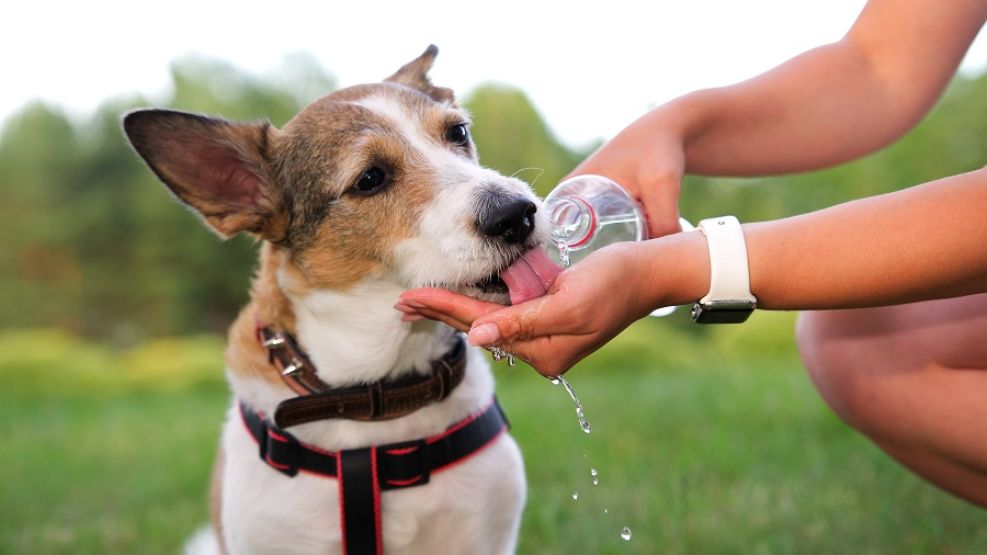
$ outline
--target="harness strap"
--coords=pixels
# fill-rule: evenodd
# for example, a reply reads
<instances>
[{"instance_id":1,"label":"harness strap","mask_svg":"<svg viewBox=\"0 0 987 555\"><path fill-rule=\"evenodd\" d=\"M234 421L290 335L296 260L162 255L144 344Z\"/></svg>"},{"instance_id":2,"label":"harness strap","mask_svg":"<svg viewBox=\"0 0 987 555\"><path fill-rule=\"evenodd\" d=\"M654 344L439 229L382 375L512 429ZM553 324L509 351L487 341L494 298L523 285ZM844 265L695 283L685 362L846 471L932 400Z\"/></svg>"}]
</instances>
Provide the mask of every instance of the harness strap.
<instances>
[{"instance_id":1,"label":"harness strap","mask_svg":"<svg viewBox=\"0 0 987 555\"><path fill-rule=\"evenodd\" d=\"M339 452L337 477L339 492L344 553L348 555L366 554L381 555L383 547L381 536L380 490L377 478L376 450L372 448L355 449Z\"/></svg>"},{"instance_id":2,"label":"harness strap","mask_svg":"<svg viewBox=\"0 0 987 555\"><path fill-rule=\"evenodd\" d=\"M258 444L260 458L269 466L290 477L294 477L300 471L338 480L341 522L345 555L380 555L382 551L380 515L381 511L380 491L426 485L433 474L449 468L483 449L510 427L495 396L485 409L454 424L441 433L418 440L333 452L300 442L291 434L273 424L262 414L240 402L239 408L246 429Z\"/></svg>"}]
</instances>

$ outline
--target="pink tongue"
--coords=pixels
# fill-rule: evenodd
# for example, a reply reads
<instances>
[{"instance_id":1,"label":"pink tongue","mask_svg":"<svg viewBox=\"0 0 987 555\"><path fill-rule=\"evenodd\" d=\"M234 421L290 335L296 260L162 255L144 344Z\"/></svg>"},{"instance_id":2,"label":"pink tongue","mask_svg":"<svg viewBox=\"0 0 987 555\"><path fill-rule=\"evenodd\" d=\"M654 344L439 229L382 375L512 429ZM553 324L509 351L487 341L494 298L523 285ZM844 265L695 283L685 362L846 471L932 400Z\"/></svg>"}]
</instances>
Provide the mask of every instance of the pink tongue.
<instances>
[{"instance_id":1,"label":"pink tongue","mask_svg":"<svg viewBox=\"0 0 987 555\"><path fill-rule=\"evenodd\" d=\"M500 276L509 288L510 299L512 304L517 304L544 295L562 269L551 260L544 249L537 248L529 251L520 258L509 267L501 272Z\"/></svg>"}]
</instances>

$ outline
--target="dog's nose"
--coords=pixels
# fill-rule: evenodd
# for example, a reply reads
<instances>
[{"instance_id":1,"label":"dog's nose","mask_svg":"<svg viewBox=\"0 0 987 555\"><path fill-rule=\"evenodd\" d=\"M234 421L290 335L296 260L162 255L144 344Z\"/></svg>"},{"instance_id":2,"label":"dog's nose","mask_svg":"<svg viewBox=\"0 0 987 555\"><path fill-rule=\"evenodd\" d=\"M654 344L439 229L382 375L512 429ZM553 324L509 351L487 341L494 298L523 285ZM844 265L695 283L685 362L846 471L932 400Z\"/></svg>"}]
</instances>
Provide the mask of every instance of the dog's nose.
<instances>
[{"instance_id":1,"label":"dog's nose","mask_svg":"<svg viewBox=\"0 0 987 555\"><path fill-rule=\"evenodd\" d=\"M526 240L531 234L535 225L534 215L537 210L535 203L525 197L515 196L500 200L479 216L477 224L479 229L484 235L495 238L501 238L508 243L520 243Z\"/></svg>"}]
</instances>

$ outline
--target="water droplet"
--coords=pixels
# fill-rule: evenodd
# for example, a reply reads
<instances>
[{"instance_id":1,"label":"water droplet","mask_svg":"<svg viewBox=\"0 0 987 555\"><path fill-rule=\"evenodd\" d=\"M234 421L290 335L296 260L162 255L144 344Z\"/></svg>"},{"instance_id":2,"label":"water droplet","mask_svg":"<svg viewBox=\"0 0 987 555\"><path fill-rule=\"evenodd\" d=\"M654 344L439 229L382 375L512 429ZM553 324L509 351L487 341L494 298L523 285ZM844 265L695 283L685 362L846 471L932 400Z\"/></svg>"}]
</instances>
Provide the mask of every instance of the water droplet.
<instances>
[{"instance_id":1,"label":"water droplet","mask_svg":"<svg viewBox=\"0 0 987 555\"><path fill-rule=\"evenodd\" d=\"M579 495L578 491L572 493L572 499L574 500L578 500Z\"/></svg>"},{"instance_id":2,"label":"water droplet","mask_svg":"<svg viewBox=\"0 0 987 555\"><path fill-rule=\"evenodd\" d=\"M570 397L576 405L576 412L580 428L587 434L591 433L592 428L584 413L583 408L579 400L571 386L564 378L560 377L559 380L566 390Z\"/></svg>"},{"instance_id":3,"label":"water droplet","mask_svg":"<svg viewBox=\"0 0 987 555\"><path fill-rule=\"evenodd\" d=\"M567 241L559 235L553 233L553 237L556 246L559 252L559 257L560 263L563 268L568 268L570 264L569 250L569 246Z\"/></svg>"},{"instance_id":4,"label":"water droplet","mask_svg":"<svg viewBox=\"0 0 987 555\"><path fill-rule=\"evenodd\" d=\"M590 474L591 474L593 486L598 485L599 481L598 475L598 471L594 468L591 468Z\"/></svg>"},{"instance_id":5,"label":"water droplet","mask_svg":"<svg viewBox=\"0 0 987 555\"><path fill-rule=\"evenodd\" d=\"M561 382L559 378L552 378L551 380L550 378L550 383L553 385L559 385Z\"/></svg>"},{"instance_id":6,"label":"water droplet","mask_svg":"<svg viewBox=\"0 0 987 555\"><path fill-rule=\"evenodd\" d=\"M630 528L625 526L621 531L620 533L620 537L625 541L630 541L632 536L632 533Z\"/></svg>"},{"instance_id":7,"label":"water droplet","mask_svg":"<svg viewBox=\"0 0 987 555\"><path fill-rule=\"evenodd\" d=\"M608 514L608 508L604 508L603 512L604 514Z\"/></svg>"},{"instance_id":8,"label":"water droplet","mask_svg":"<svg viewBox=\"0 0 987 555\"><path fill-rule=\"evenodd\" d=\"M586 418L583 411L582 407L578 406L576 409L577 418L579 423L580 428L587 434L591 433L592 429L591 425Z\"/></svg>"},{"instance_id":9,"label":"water droplet","mask_svg":"<svg viewBox=\"0 0 987 555\"><path fill-rule=\"evenodd\" d=\"M496 346L492 346L489 350L491 351L492 357L495 362L500 362L505 358L506 354L503 350Z\"/></svg>"},{"instance_id":10,"label":"water droplet","mask_svg":"<svg viewBox=\"0 0 987 555\"><path fill-rule=\"evenodd\" d=\"M513 367L515 366L516 362L515 358L513 354L508 354L507 357L508 366Z\"/></svg>"}]
</instances>

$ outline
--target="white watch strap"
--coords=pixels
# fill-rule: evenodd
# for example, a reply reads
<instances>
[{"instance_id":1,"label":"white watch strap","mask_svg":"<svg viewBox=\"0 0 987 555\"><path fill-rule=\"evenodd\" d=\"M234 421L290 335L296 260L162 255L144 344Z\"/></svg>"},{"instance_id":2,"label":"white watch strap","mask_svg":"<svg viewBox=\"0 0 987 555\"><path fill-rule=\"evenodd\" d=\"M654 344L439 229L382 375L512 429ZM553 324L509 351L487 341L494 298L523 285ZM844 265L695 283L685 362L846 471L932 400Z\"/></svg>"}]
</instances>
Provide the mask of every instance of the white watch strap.
<instances>
[{"instance_id":1,"label":"white watch strap","mask_svg":"<svg viewBox=\"0 0 987 555\"><path fill-rule=\"evenodd\" d=\"M711 275L709 292L700 300L700 304L705 304L725 301L756 302L755 297L751 294L747 250L742 228L735 216L722 216L700 221L698 226L706 238L709 250Z\"/></svg>"}]
</instances>

